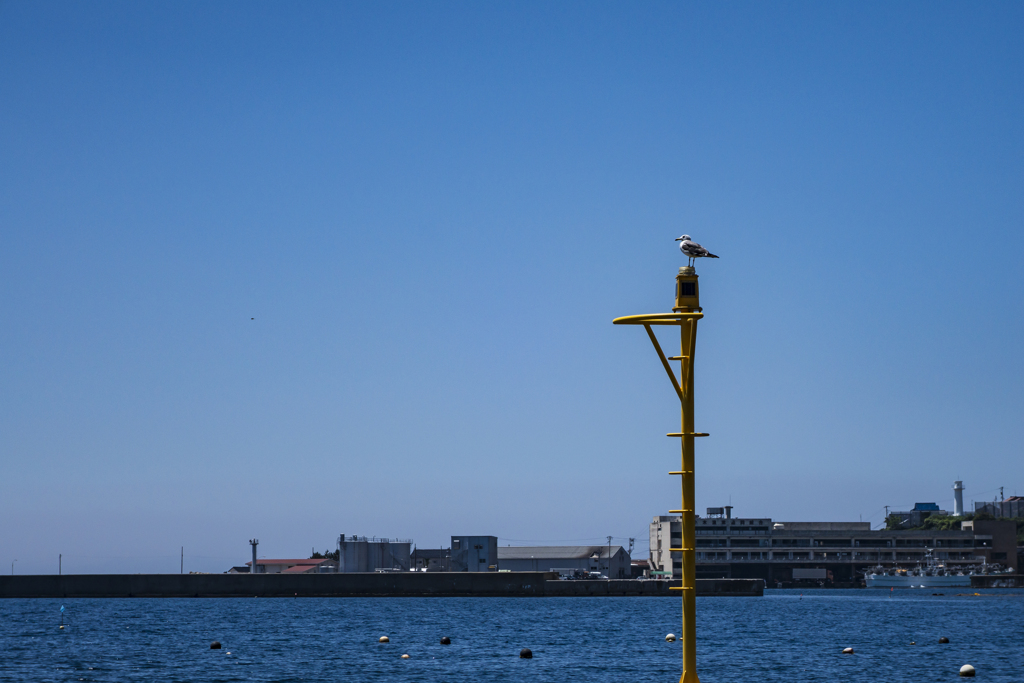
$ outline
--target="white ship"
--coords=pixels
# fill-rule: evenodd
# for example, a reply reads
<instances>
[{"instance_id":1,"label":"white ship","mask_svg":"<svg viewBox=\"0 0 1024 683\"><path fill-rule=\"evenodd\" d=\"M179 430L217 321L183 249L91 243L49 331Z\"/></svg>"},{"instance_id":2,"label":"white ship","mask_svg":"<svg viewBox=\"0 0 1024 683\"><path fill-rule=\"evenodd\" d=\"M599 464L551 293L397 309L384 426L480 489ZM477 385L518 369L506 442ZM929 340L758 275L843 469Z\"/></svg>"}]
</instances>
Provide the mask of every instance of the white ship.
<instances>
[{"instance_id":1,"label":"white ship","mask_svg":"<svg viewBox=\"0 0 1024 683\"><path fill-rule=\"evenodd\" d=\"M977 574L997 574L1011 571L997 564L983 564L976 567L966 568L958 566L948 566L934 558L931 550L927 550L925 557L925 565L918 564L914 569L886 568L880 565L865 572L865 581L868 588L879 587L924 588L967 587L971 586L971 576Z\"/></svg>"}]
</instances>

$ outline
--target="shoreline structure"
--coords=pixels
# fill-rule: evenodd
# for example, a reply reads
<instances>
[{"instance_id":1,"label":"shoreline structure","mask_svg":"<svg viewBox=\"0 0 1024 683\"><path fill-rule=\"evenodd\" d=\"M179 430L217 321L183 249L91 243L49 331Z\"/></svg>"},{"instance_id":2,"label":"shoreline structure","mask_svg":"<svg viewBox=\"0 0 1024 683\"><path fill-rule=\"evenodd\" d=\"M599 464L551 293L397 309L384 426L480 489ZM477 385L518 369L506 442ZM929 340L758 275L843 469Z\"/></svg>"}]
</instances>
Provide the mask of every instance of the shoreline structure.
<instances>
[{"instance_id":1,"label":"shoreline structure","mask_svg":"<svg viewBox=\"0 0 1024 683\"><path fill-rule=\"evenodd\" d=\"M0 576L0 598L253 597L549 597L585 596L678 596L670 587L679 585L679 581L624 579L598 580L559 580L557 572L376 572L284 575L280 574L129 574L33 575ZM763 596L764 583L761 579L698 579L697 594L703 596Z\"/></svg>"}]
</instances>

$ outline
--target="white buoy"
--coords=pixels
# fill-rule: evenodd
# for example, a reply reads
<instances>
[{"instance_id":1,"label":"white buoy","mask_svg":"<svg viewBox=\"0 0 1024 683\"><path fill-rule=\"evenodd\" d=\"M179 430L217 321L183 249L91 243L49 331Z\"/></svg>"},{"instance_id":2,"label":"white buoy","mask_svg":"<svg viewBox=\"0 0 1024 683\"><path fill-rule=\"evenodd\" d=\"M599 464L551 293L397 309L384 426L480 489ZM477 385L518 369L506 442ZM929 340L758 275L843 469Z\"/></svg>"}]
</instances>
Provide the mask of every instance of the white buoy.
<instances>
[{"instance_id":1,"label":"white buoy","mask_svg":"<svg viewBox=\"0 0 1024 683\"><path fill-rule=\"evenodd\" d=\"M389 643L389 637L387 636L382 636L378 639L380 643Z\"/></svg>"},{"instance_id":2,"label":"white buoy","mask_svg":"<svg viewBox=\"0 0 1024 683\"><path fill-rule=\"evenodd\" d=\"M403 659L408 659L411 657L407 654L402 654L401 657Z\"/></svg>"},{"instance_id":3,"label":"white buoy","mask_svg":"<svg viewBox=\"0 0 1024 683\"><path fill-rule=\"evenodd\" d=\"M676 638L675 634L670 633L665 636L666 643L667 642L675 642L677 638Z\"/></svg>"},{"instance_id":4,"label":"white buoy","mask_svg":"<svg viewBox=\"0 0 1024 683\"><path fill-rule=\"evenodd\" d=\"M960 668L959 675L963 677L975 677L975 669L972 665L966 664Z\"/></svg>"},{"instance_id":5,"label":"white buoy","mask_svg":"<svg viewBox=\"0 0 1024 683\"><path fill-rule=\"evenodd\" d=\"M842 652L844 654L854 654L854 649L849 647L848 648L844 648Z\"/></svg>"}]
</instances>

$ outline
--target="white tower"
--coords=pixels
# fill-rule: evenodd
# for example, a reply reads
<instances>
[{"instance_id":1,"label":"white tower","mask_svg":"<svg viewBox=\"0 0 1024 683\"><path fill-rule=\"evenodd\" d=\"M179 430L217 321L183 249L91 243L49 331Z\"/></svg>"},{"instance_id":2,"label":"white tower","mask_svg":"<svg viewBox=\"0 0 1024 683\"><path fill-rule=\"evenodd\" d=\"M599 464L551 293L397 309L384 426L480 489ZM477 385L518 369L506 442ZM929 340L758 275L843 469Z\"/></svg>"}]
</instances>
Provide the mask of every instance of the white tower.
<instances>
[{"instance_id":1,"label":"white tower","mask_svg":"<svg viewBox=\"0 0 1024 683\"><path fill-rule=\"evenodd\" d=\"M963 488L962 481L955 481L953 488L954 492L954 507L953 516L963 516L964 513L963 508L963 494L962 496Z\"/></svg>"}]
</instances>

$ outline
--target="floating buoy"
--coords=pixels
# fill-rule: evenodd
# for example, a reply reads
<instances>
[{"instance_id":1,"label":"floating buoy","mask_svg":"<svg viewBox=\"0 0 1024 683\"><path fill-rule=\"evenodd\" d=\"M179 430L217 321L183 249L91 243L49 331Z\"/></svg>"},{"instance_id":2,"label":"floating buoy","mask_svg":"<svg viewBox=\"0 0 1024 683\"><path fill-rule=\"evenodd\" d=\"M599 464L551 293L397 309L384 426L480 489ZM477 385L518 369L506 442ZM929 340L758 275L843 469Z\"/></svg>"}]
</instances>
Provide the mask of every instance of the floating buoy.
<instances>
[{"instance_id":1,"label":"floating buoy","mask_svg":"<svg viewBox=\"0 0 1024 683\"><path fill-rule=\"evenodd\" d=\"M378 639L380 643L389 643L389 637L387 636L382 636Z\"/></svg>"},{"instance_id":2,"label":"floating buoy","mask_svg":"<svg viewBox=\"0 0 1024 683\"><path fill-rule=\"evenodd\" d=\"M910 645L916 645L916 641L911 641Z\"/></svg>"},{"instance_id":3,"label":"floating buoy","mask_svg":"<svg viewBox=\"0 0 1024 683\"><path fill-rule=\"evenodd\" d=\"M941 644L948 644L950 640L946 637L940 637L938 642Z\"/></svg>"},{"instance_id":4,"label":"floating buoy","mask_svg":"<svg viewBox=\"0 0 1024 683\"><path fill-rule=\"evenodd\" d=\"M842 651L843 654L854 654L854 649L850 647L846 648L845 647Z\"/></svg>"},{"instance_id":5,"label":"floating buoy","mask_svg":"<svg viewBox=\"0 0 1024 683\"><path fill-rule=\"evenodd\" d=\"M975 677L975 668L969 664L965 664L960 668L959 675L963 677Z\"/></svg>"},{"instance_id":6,"label":"floating buoy","mask_svg":"<svg viewBox=\"0 0 1024 683\"><path fill-rule=\"evenodd\" d=\"M60 630L64 630L65 626L64 625L60 625L59 628Z\"/></svg>"},{"instance_id":7,"label":"floating buoy","mask_svg":"<svg viewBox=\"0 0 1024 683\"><path fill-rule=\"evenodd\" d=\"M531 659L533 656L532 651L528 648L523 648L520 652L519 657L525 659Z\"/></svg>"},{"instance_id":8,"label":"floating buoy","mask_svg":"<svg viewBox=\"0 0 1024 683\"><path fill-rule=\"evenodd\" d=\"M218 641L213 641L210 646L210 649L221 649L222 647L221 643Z\"/></svg>"},{"instance_id":9,"label":"floating buoy","mask_svg":"<svg viewBox=\"0 0 1024 683\"><path fill-rule=\"evenodd\" d=\"M445 645L449 645L451 642L449 637L445 636L441 638L440 643L440 644Z\"/></svg>"},{"instance_id":10,"label":"floating buoy","mask_svg":"<svg viewBox=\"0 0 1024 683\"><path fill-rule=\"evenodd\" d=\"M407 654L402 654L401 657L403 659L408 659L411 657Z\"/></svg>"},{"instance_id":11,"label":"floating buoy","mask_svg":"<svg viewBox=\"0 0 1024 683\"><path fill-rule=\"evenodd\" d=\"M676 638L675 634L671 633L670 633L665 636L665 641L668 642L675 642L677 638Z\"/></svg>"}]
</instances>

